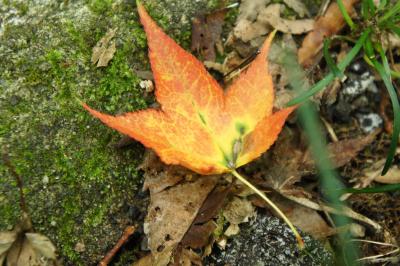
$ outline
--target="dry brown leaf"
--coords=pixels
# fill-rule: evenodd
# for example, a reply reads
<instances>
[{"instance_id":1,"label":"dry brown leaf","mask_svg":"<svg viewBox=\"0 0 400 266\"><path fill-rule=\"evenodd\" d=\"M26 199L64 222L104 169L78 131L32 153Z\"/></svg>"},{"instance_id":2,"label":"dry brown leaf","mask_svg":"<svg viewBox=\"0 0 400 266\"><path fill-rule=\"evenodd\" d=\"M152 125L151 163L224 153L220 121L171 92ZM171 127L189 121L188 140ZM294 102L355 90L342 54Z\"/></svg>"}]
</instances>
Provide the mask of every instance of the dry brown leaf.
<instances>
[{"instance_id":1,"label":"dry brown leaf","mask_svg":"<svg viewBox=\"0 0 400 266\"><path fill-rule=\"evenodd\" d=\"M138 261L134 262L132 266L148 266L153 264L153 258L151 254L149 254L139 259Z\"/></svg>"},{"instance_id":2,"label":"dry brown leaf","mask_svg":"<svg viewBox=\"0 0 400 266\"><path fill-rule=\"evenodd\" d=\"M14 232L10 231L8 232L0 232L0 255L3 255L9 249L16 239L17 238L17 234Z\"/></svg>"},{"instance_id":3,"label":"dry brown leaf","mask_svg":"<svg viewBox=\"0 0 400 266\"><path fill-rule=\"evenodd\" d=\"M382 226L378 223L371 219L361 214L354 211L350 208L346 206L342 206L341 210L335 209L335 208L323 203L317 203L310 199L302 197L296 197L291 195L287 195L283 193L281 193L281 195L288 199L289 199L299 204L317 211L323 211L328 212L334 214L343 215L351 218L365 223L373 227L376 231L380 232L382 230Z\"/></svg>"},{"instance_id":4,"label":"dry brown leaf","mask_svg":"<svg viewBox=\"0 0 400 266\"><path fill-rule=\"evenodd\" d=\"M193 182L187 182L181 183L175 186L157 193L151 193L151 200L144 227L148 238L148 244L157 265L166 265L165 262L168 263L166 258L171 255L174 249L180 242L191 225L204 201L216 184L220 176L210 176L204 177L196 176Z\"/></svg>"},{"instance_id":5,"label":"dry brown leaf","mask_svg":"<svg viewBox=\"0 0 400 266\"><path fill-rule=\"evenodd\" d=\"M8 266L18 266L33 265L37 266L58 265L56 258L56 248L46 236L36 233L32 233L32 224L30 218L27 213L23 212L21 220L12 231L0 232L0 266L5 262L6 262Z\"/></svg>"},{"instance_id":6,"label":"dry brown leaf","mask_svg":"<svg viewBox=\"0 0 400 266\"><path fill-rule=\"evenodd\" d=\"M210 244L210 238L212 234L217 227L213 219L215 218L225 202L225 199L231 190L231 186L223 187L225 186L217 186L209 195L198 212L197 216L183 238L180 244L184 247L190 247L195 249L204 247Z\"/></svg>"},{"instance_id":7,"label":"dry brown leaf","mask_svg":"<svg viewBox=\"0 0 400 266\"><path fill-rule=\"evenodd\" d=\"M234 197L227 205L223 210L223 214L227 221L233 224L241 224L239 223L247 222L249 218L253 217L255 214L255 210L251 202L246 199L240 198L238 197Z\"/></svg>"},{"instance_id":8,"label":"dry brown leaf","mask_svg":"<svg viewBox=\"0 0 400 266\"><path fill-rule=\"evenodd\" d=\"M237 20L236 25L233 31L234 36L242 41L247 42L259 36L267 34L270 30L267 26L257 22L256 20L260 11L264 9L266 5L270 3L270 0L245 0L241 2L239 10L239 14Z\"/></svg>"},{"instance_id":9,"label":"dry brown leaf","mask_svg":"<svg viewBox=\"0 0 400 266\"><path fill-rule=\"evenodd\" d=\"M191 175L191 172L179 166L167 165L163 164L158 157L153 151L147 150L142 163L138 168L145 171L144 175L144 179L143 190L148 190L152 193L157 193L169 187L173 186L182 180L188 175Z\"/></svg>"},{"instance_id":10,"label":"dry brown leaf","mask_svg":"<svg viewBox=\"0 0 400 266\"><path fill-rule=\"evenodd\" d=\"M280 4L271 4L265 9L260 12L258 19L262 23L271 25L274 28L282 32L286 33L297 34L301 34L313 30L314 26L314 20L310 19L291 20L280 18L281 9L284 7Z\"/></svg>"},{"instance_id":11,"label":"dry brown leaf","mask_svg":"<svg viewBox=\"0 0 400 266\"><path fill-rule=\"evenodd\" d=\"M203 265L201 257L191 249L179 249L176 253L174 257L173 262L169 265L172 266L199 266Z\"/></svg>"},{"instance_id":12,"label":"dry brown leaf","mask_svg":"<svg viewBox=\"0 0 400 266\"><path fill-rule=\"evenodd\" d=\"M203 223L208 221L211 219L216 217L219 211L223 206L225 202L225 199L228 195L231 189L231 186L225 187L218 186L211 192L205 201L200 209L196 218L194 221L194 224Z\"/></svg>"},{"instance_id":13,"label":"dry brown leaf","mask_svg":"<svg viewBox=\"0 0 400 266\"><path fill-rule=\"evenodd\" d=\"M56 261L56 250L54 246L48 238L40 234L34 233L26 233L20 232L18 237L14 238L14 242L0 255L0 259L1 265L6 259L7 265L23 266L28 265L35 265L40 266L55 265ZM8 236L7 232L0 233L1 237L6 236L9 240L5 239L7 243L4 247L9 245L11 240L13 239L12 234Z\"/></svg>"},{"instance_id":14,"label":"dry brown leaf","mask_svg":"<svg viewBox=\"0 0 400 266\"><path fill-rule=\"evenodd\" d=\"M221 9L213 12L209 14L196 16L192 21L192 29L191 50L196 51L202 56L204 60L214 61L216 56L216 45L221 42L221 38L222 28L224 21L225 14L227 13L228 9Z\"/></svg>"},{"instance_id":15,"label":"dry brown leaf","mask_svg":"<svg viewBox=\"0 0 400 266\"><path fill-rule=\"evenodd\" d=\"M0 232L0 265L3 265L3 261L4 262L7 255L7 253L10 248L16 240L17 238L17 233L11 231L9 232Z\"/></svg>"},{"instance_id":16,"label":"dry brown leaf","mask_svg":"<svg viewBox=\"0 0 400 266\"><path fill-rule=\"evenodd\" d=\"M263 168L264 178L258 180L259 185L272 188L277 191L287 194L305 197L311 196L307 192L294 186L294 184L300 181L303 176L315 173L316 170L314 161L310 153L305 151L305 146L298 132L287 128L282 131L277 143L271 153L267 154ZM362 137L335 142L328 145L328 149L332 161L336 167L340 167L352 160L355 156L375 139L377 132L375 133Z\"/></svg>"},{"instance_id":17,"label":"dry brown leaf","mask_svg":"<svg viewBox=\"0 0 400 266\"><path fill-rule=\"evenodd\" d=\"M56 249L52 242L45 236L37 233L26 233L25 235L30 244L37 253L41 254L47 258L55 260L56 258Z\"/></svg>"},{"instance_id":18,"label":"dry brown leaf","mask_svg":"<svg viewBox=\"0 0 400 266\"><path fill-rule=\"evenodd\" d=\"M103 67L107 66L109 62L113 57L116 50L116 47L115 42L111 41L115 34L117 30L116 28L114 29L110 29L103 38L101 38L93 49L92 54L91 60L92 64L96 64L97 62L97 67Z\"/></svg>"},{"instance_id":19,"label":"dry brown leaf","mask_svg":"<svg viewBox=\"0 0 400 266\"><path fill-rule=\"evenodd\" d=\"M319 18L315 22L315 26L314 30L307 35L304 39L301 47L298 52L298 59L300 64L306 67L308 67L314 64L315 58L322 48L323 44L323 40L327 37L332 36L340 31L344 26L345 22L336 2L333 2L328 8L325 14ZM353 5L359 1L357 0L343 0L343 3L346 9L349 14L353 14Z\"/></svg>"},{"instance_id":20,"label":"dry brown leaf","mask_svg":"<svg viewBox=\"0 0 400 266\"><path fill-rule=\"evenodd\" d=\"M382 169L385 163L386 159L382 159L376 162L364 171L364 177L360 178L361 182L361 184L356 187L360 187L363 188L367 186L373 181L386 184L395 184L400 183L400 170L399 166L395 165L391 167L387 173L383 177L381 174Z\"/></svg>"},{"instance_id":21,"label":"dry brown leaf","mask_svg":"<svg viewBox=\"0 0 400 266\"><path fill-rule=\"evenodd\" d=\"M305 16L307 16L309 17L310 15L308 10L304 4L301 0L284 0L283 2L289 7L295 11L301 18Z\"/></svg>"},{"instance_id":22,"label":"dry brown leaf","mask_svg":"<svg viewBox=\"0 0 400 266\"><path fill-rule=\"evenodd\" d=\"M292 223L303 231L311 235L315 238L320 239L325 238L336 233L335 229L329 226L321 216L314 209L307 208L292 201L285 199L281 197L278 199L274 196L274 202L285 214Z\"/></svg>"},{"instance_id":23,"label":"dry brown leaf","mask_svg":"<svg viewBox=\"0 0 400 266\"><path fill-rule=\"evenodd\" d=\"M195 249L202 248L206 246L209 242L210 237L217 226L216 225L212 220L209 221L203 224L193 224L190 228L186 233L181 242L182 247L189 247Z\"/></svg>"},{"instance_id":24,"label":"dry brown leaf","mask_svg":"<svg viewBox=\"0 0 400 266\"><path fill-rule=\"evenodd\" d=\"M335 166L335 167L339 167L343 166L352 160L357 154L374 141L378 132L376 132L369 135L352 139L342 140L328 144L327 148L331 159ZM310 153L308 151L303 160L302 169L306 171L314 168L314 161Z\"/></svg>"}]
</instances>

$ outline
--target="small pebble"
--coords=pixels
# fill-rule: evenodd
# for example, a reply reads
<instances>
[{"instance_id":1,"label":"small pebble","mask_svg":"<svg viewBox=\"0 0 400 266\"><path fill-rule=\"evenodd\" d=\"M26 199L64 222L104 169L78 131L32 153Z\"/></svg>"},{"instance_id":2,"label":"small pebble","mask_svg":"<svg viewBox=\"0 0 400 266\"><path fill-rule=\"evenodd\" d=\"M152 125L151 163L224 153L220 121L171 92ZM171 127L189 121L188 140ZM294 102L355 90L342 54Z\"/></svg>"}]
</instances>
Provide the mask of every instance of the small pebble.
<instances>
[{"instance_id":1,"label":"small pebble","mask_svg":"<svg viewBox=\"0 0 400 266\"><path fill-rule=\"evenodd\" d=\"M367 114L359 114L358 116L358 120L360 124L360 126L363 131L367 133L370 133L376 129L381 127L383 123L383 121L381 117L378 114L374 113L371 113Z\"/></svg>"}]
</instances>

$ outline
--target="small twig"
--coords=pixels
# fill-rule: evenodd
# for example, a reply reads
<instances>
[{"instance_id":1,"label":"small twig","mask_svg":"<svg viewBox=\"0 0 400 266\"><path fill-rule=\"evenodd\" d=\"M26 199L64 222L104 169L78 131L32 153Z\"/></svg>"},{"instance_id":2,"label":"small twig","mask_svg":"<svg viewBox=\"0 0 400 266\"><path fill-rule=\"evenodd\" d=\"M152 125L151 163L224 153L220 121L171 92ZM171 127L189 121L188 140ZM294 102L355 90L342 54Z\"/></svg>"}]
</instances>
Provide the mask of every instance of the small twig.
<instances>
[{"instance_id":1,"label":"small twig","mask_svg":"<svg viewBox=\"0 0 400 266\"><path fill-rule=\"evenodd\" d=\"M286 198L291 200L303 206L319 211L325 211L338 215L343 215L359 221L361 221L372 226L378 232L382 230L382 226L367 217L360 214L347 207L342 207L341 211L335 208L322 203L317 203L313 201L306 198L300 198L280 193L280 194Z\"/></svg>"},{"instance_id":2,"label":"small twig","mask_svg":"<svg viewBox=\"0 0 400 266\"><path fill-rule=\"evenodd\" d=\"M99 263L98 266L106 266L108 265L119 250L128 240L130 236L134 233L136 229L135 226L128 226L124 231L121 237L115 245L104 257Z\"/></svg>"},{"instance_id":3,"label":"small twig","mask_svg":"<svg viewBox=\"0 0 400 266\"><path fill-rule=\"evenodd\" d=\"M331 124L322 117L320 117L322 122L323 122L323 123L329 134L329 135L333 142L338 142L338 138Z\"/></svg>"},{"instance_id":4,"label":"small twig","mask_svg":"<svg viewBox=\"0 0 400 266\"><path fill-rule=\"evenodd\" d=\"M28 213L27 209L24 195L23 190L23 181L21 177L16 171L15 167L14 166L11 162L7 153L3 153L3 160L5 165L6 165L10 172L12 176L16 179L17 183L18 188L19 186L20 200L20 206L22 211L27 214Z\"/></svg>"},{"instance_id":5,"label":"small twig","mask_svg":"<svg viewBox=\"0 0 400 266\"><path fill-rule=\"evenodd\" d=\"M386 253L376 255L365 257L358 259L358 261L373 260L380 258L396 253L398 253L400 250L399 248L397 248L393 250Z\"/></svg>"},{"instance_id":6,"label":"small twig","mask_svg":"<svg viewBox=\"0 0 400 266\"><path fill-rule=\"evenodd\" d=\"M224 75L223 78L224 82L226 82L230 80L235 76L236 76L243 71L248 68L250 64L257 56L260 52L261 51L257 50L241 62L240 65L239 65Z\"/></svg>"}]
</instances>

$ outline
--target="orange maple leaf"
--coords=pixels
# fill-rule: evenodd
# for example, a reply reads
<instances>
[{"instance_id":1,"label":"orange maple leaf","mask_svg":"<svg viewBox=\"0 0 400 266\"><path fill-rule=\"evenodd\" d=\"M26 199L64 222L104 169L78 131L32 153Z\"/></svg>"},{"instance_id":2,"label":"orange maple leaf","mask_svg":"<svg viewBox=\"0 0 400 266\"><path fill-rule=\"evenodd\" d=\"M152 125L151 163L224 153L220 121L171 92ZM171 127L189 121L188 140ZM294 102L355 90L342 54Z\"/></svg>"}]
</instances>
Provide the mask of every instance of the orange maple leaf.
<instances>
[{"instance_id":1,"label":"orange maple leaf","mask_svg":"<svg viewBox=\"0 0 400 266\"><path fill-rule=\"evenodd\" d=\"M147 147L153 149L166 164L180 164L198 173L207 175L230 172L270 204L287 223L295 234L301 248L303 246L302 238L286 216L259 190L238 173L235 169L257 158L275 142L288 116L296 107L291 107L272 113L274 97L273 82L268 70L267 57L274 33L270 34L261 49L259 54L246 71L225 91L219 85L206 70L201 62L177 44L162 31L150 17L141 4L137 1L139 14L147 36L149 51L149 56L156 86L156 97L162 109L150 109L127 113L117 116L113 116L101 113L83 104L88 111L107 125L139 141Z\"/></svg>"},{"instance_id":2,"label":"orange maple leaf","mask_svg":"<svg viewBox=\"0 0 400 266\"><path fill-rule=\"evenodd\" d=\"M258 157L274 143L283 126L288 115L292 112L293 108L287 108L272 114L274 95L272 79L268 71L267 57L273 34L267 38L259 54L249 67L225 92L206 70L201 62L178 45L160 29L147 13L139 2L138 9L142 23L146 32L149 49L149 56L156 86L156 97L161 106L161 110L150 109L132 112L117 116L104 114L92 109L84 104L85 108L93 115L109 126L139 141L147 147L153 149L166 164L180 164L200 174L216 174L228 172L249 162Z\"/></svg>"}]
</instances>

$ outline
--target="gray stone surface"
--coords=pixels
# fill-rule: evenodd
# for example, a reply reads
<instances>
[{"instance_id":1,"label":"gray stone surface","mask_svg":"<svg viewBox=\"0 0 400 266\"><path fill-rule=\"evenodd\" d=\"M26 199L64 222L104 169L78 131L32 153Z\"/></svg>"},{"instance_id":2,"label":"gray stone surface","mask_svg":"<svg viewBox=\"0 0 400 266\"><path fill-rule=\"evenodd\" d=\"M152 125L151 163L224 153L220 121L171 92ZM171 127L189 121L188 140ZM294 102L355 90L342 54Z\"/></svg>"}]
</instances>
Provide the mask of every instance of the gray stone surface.
<instances>
[{"instance_id":1,"label":"gray stone surface","mask_svg":"<svg viewBox=\"0 0 400 266\"><path fill-rule=\"evenodd\" d=\"M219 250L215 247L215 251L207 260L206 265L213 266L211 265L220 266L224 265L237 266L276 266L285 265L302 266L333 265L333 258L332 254L325 250L319 242L303 234L306 245L305 250L301 251L298 249L296 240L291 231L282 221L275 217L259 214L256 219L241 225L241 233L229 240L225 250Z\"/></svg>"}]
</instances>

